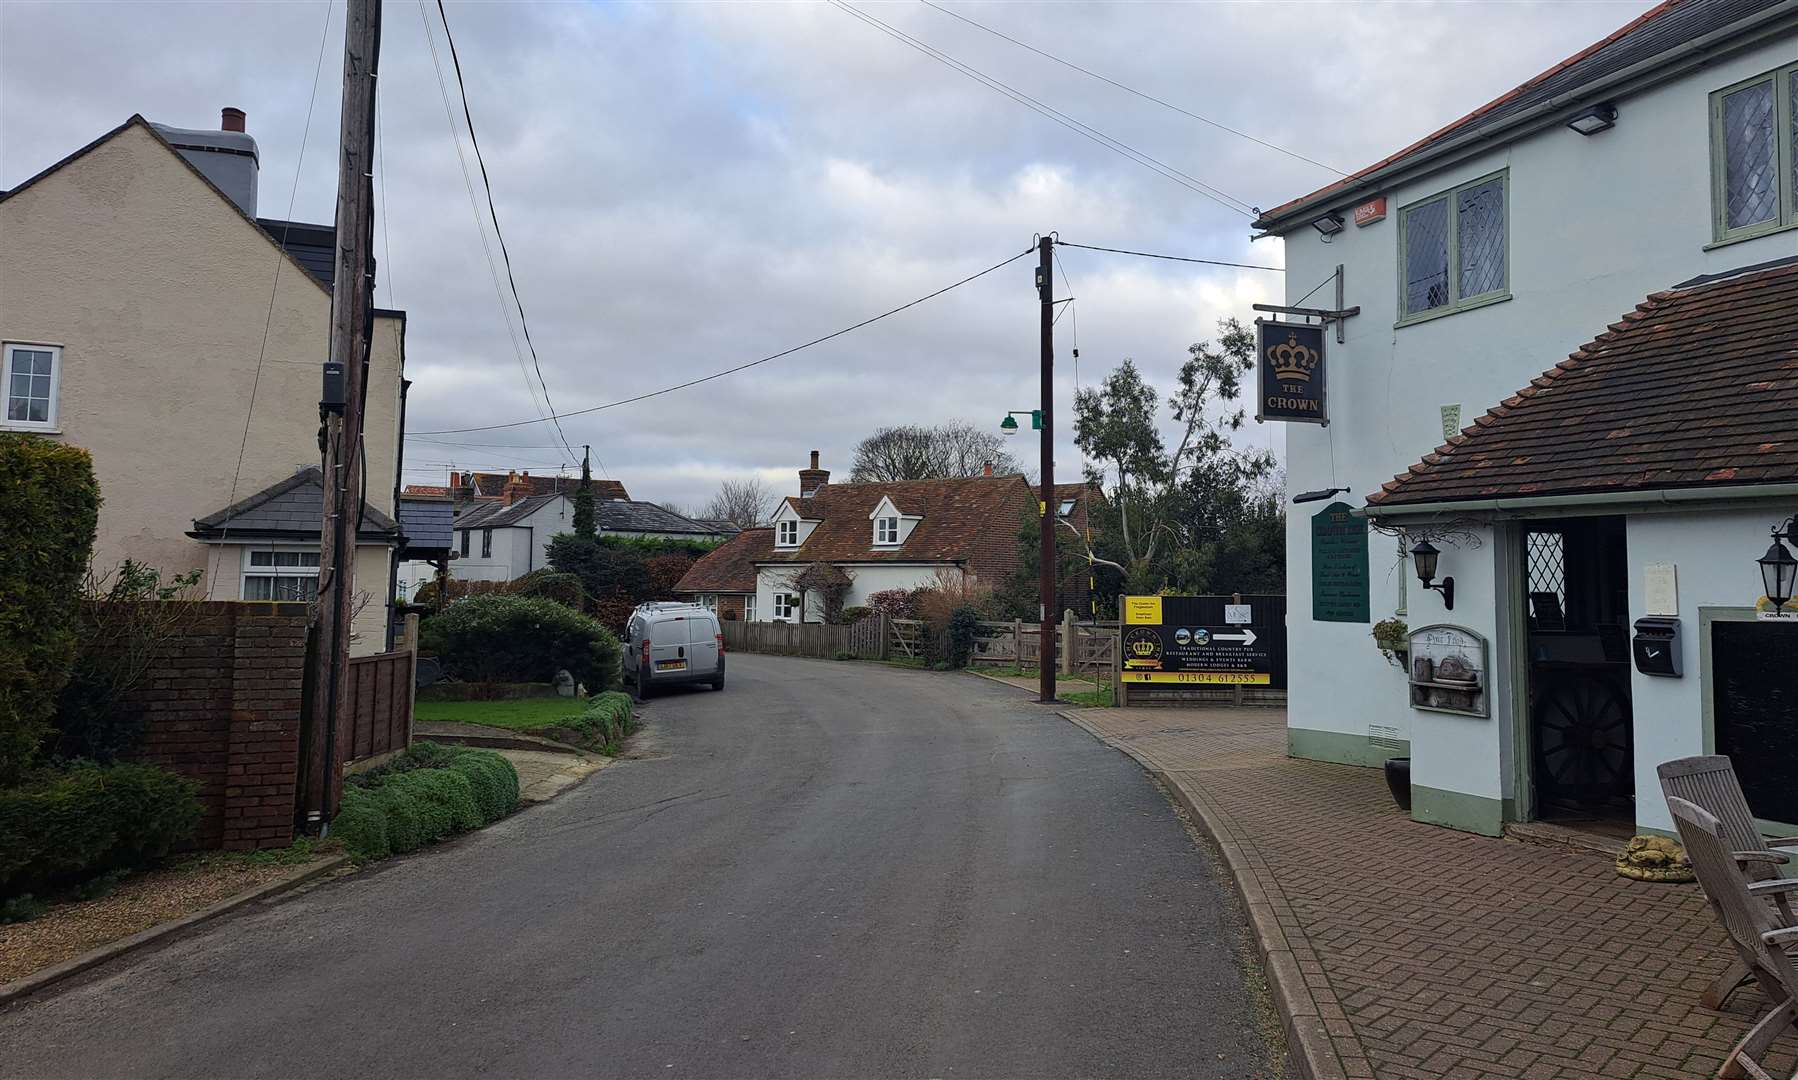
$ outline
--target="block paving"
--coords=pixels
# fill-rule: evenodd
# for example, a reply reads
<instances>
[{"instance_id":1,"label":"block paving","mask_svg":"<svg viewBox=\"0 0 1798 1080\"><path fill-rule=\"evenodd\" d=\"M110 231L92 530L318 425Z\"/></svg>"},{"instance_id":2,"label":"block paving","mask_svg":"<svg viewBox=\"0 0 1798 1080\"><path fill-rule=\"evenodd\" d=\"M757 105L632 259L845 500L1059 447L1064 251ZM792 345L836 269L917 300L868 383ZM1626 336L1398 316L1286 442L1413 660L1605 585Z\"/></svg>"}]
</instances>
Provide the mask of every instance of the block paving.
<instances>
[{"instance_id":1,"label":"block paving","mask_svg":"<svg viewBox=\"0 0 1798 1080\"><path fill-rule=\"evenodd\" d=\"M1754 985L1739 990L1720 1014L1698 1005L1700 993L1726 966L1728 947L1696 885L1651 885L1617 877L1608 859L1591 853L1478 836L1413 822L1394 805L1378 770L1287 759L1282 709L1146 709L1079 710L1065 714L1105 741L1134 755L1192 805L1238 874L1283 1005L1291 1005L1290 984L1301 981L1311 1000L1299 1005L1320 1035L1299 1039L1316 1075L1393 1078L1494 1077L1566 1080L1577 1077L1686 1078L1713 1076L1732 1045L1769 1005ZM1798 1064L1798 1039L1788 1035L1777 1048L1776 1076Z\"/></svg>"}]
</instances>

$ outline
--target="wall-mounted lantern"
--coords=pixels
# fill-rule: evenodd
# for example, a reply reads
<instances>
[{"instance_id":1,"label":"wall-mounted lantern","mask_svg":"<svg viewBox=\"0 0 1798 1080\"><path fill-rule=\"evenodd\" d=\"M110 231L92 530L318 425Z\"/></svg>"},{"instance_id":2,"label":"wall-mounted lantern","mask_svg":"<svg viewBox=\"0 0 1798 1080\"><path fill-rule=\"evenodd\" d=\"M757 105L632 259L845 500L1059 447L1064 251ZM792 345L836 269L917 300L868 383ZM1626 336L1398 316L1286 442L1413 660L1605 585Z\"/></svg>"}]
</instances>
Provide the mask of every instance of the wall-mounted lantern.
<instances>
[{"instance_id":1,"label":"wall-mounted lantern","mask_svg":"<svg viewBox=\"0 0 1798 1080\"><path fill-rule=\"evenodd\" d=\"M1446 610L1453 610L1454 602L1454 578L1444 577L1439 583L1435 583L1440 551L1425 538L1411 549L1416 574L1423 587L1428 590L1441 592Z\"/></svg>"},{"instance_id":2,"label":"wall-mounted lantern","mask_svg":"<svg viewBox=\"0 0 1798 1080\"><path fill-rule=\"evenodd\" d=\"M1778 614L1786 603L1791 600L1798 577L1798 559L1784 546L1782 535L1798 544L1798 514L1771 529L1772 541L1766 553L1757 562L1760 568L1766 597L1773 606L1774 613Z\"/></svg>"}]
</instances>

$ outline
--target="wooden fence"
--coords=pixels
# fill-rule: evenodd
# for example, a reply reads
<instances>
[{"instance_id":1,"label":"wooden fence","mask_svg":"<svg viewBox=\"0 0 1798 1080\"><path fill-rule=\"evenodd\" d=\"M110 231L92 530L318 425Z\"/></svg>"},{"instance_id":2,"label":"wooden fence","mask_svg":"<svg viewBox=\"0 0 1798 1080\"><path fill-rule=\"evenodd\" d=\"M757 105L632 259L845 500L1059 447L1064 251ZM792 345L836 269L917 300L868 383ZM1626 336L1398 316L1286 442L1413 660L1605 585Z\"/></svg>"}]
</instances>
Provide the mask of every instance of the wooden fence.
<instances>
[{"instance_id":1,"label":"wooden fence","mask_svg":"<svg viewBox=\"0 0 1798 1080\"><path fill-rule=\"evenodd\" d=\"M1056 639L1056 666L1062 675L1092 674L1097 668L1100 685L1108 684L1119 632L1116 623L1078 623L1067 612L1060 625ZM1040 624L1015 621L982 621L971 662L972 666L1015 667L1029 669L1039 667L1042 649Z\"/></svg>"},{"instance_id":2,"label":"wooden fence","mask_svg":"<svg viewBox=\"0 0 1798 1080\"><path fill-rule=\"evenodd\" d=\"M884 645L886 640L885 617L876 613L851 626L812 623L721 621L727 651L833 659L844 654L857 659L883 659L886 655Z\"/></svg>"},{"instance_id":3,"label":"wooden fence","mask_svg":"<svg viewBox=\"0 0 1798 1080\"><path fill-rule=\"evenodd\" d=\"M389 652L349 659L349 698L337 730L337 758L346 774L374 767L410 745L416 678L417 615L408 615L402 648Z\"/></svg>"}]
</instances>

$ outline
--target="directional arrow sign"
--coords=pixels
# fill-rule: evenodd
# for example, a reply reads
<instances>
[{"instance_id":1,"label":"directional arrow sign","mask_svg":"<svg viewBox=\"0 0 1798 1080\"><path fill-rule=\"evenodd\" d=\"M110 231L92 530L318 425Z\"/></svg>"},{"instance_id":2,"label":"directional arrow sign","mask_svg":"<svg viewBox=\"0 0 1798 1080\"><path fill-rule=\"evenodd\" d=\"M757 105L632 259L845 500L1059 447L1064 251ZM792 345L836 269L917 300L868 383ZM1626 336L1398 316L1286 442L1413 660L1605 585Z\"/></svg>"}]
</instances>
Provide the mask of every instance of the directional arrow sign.
<instances>
[{"instance_id":1,"label":"directional arrow sign","mask_svg":"<svg viewBox=\"0 0 1798 1080\"><path fill-rule=\"evenodd\" d=\"M1231 634L1221 633L1213 634L1212 639L1216 641L1241 642L1245 646L1250 646L1257 640L1257 636L1251 628L1244 627L1240 633Z\"/></svg>"}]
</instances>

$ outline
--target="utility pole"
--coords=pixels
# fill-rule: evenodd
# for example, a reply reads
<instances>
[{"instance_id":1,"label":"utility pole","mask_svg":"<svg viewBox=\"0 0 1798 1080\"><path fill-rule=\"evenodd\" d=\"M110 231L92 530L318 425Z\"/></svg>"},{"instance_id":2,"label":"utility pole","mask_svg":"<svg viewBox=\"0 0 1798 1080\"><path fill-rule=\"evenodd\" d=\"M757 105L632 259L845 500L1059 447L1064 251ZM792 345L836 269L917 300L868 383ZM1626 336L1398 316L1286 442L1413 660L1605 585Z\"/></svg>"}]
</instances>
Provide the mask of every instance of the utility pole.
<instances>
[{"instance_id":1,"label":"utility pole","mask_svg":"<svg viewBox=\"0 0 1798 1080\"><path fill-rule=\"evenodd\" d=\"M1053 474L1053 336L1054 310L1052 265L1054 240L1048 233L1038 239L1039 265L1037 275L1040 304L1041 388L1041 510L1039 531L1041 535L1040 570L1039 701L1045 704L1055 702L1058 649L1056 645L1056 538L1057 510Z\"/></svg>"},{"instance_id":2,"label":"utility pole","mask_svg":"<svg viewBox=\"0 0 1798 1080\"><path fill-rule=\"evenodd\" d=\"M341 114L341 146L335 218L336 259L331 308L330 344L320 405L324 488L319 557L320 591L309 680L311 708L303 798L309 828L327 829L341 789L341 765L336 754L340 711L349 700L348 650L353 612L356 537L363 500L363 419L368 351L372 331L373 257L373 166L376 68L380 44L381 0L347 0Z\"/></svg>"}]
</instances>

